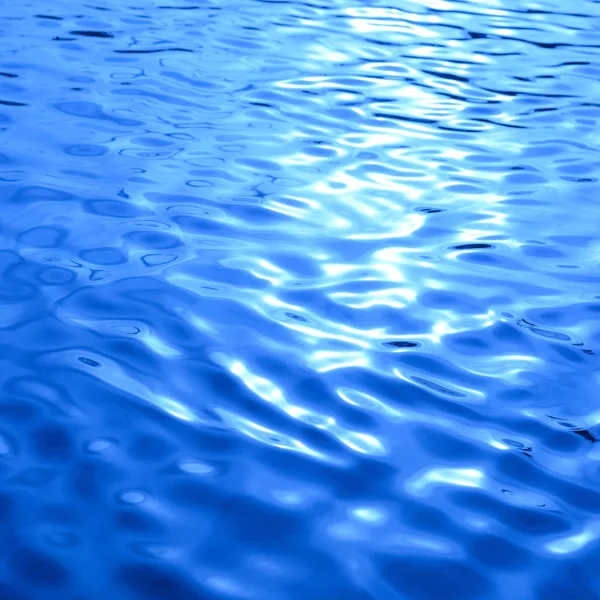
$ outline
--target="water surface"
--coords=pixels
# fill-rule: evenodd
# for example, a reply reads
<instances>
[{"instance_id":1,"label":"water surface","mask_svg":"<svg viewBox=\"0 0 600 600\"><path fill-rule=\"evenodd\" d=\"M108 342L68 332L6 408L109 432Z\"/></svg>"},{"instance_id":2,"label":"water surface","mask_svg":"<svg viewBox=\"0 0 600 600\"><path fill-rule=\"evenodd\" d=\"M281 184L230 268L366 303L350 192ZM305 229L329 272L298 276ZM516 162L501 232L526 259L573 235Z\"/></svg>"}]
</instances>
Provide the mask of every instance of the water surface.
<instances>
[{"instance_id":1,"label":"water surface","mask_svg":"<svg viewBox=\"0 0 600 600\"><path fill-rule=\"evenodd\" d=\"M240 0L40 0L5 4L0 19L0 526L2 531L0 597L4 600L236 600L555 600L600 597L600 445L600 362L600 224L598 133L600 125L600 4L594 1L438 0L331 0L320 2Z\"/></svg>"}]
</instances>

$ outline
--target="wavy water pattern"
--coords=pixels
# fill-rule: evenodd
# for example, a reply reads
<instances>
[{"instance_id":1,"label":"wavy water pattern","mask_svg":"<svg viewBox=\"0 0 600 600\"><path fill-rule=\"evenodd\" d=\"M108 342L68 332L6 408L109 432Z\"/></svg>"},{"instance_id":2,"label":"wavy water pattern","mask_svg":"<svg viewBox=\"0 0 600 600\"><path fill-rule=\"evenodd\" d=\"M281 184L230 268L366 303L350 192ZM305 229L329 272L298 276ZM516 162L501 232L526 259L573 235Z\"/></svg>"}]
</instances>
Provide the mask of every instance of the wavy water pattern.
<instances>
[{"instance_id":1,"label":"wavy water pattern","mask_svg":"<svg viewBox=\"0 0 600 600\"><path fill-rule=\"evenodd\" d=\"M182 600L556 600L600 597L600 402L600 184L600 3L593 0L328 0L57 0L5 3L0 19L0 473L1 595L2 600L87 600L103 598Z\"/></svg>"}]
</instances>

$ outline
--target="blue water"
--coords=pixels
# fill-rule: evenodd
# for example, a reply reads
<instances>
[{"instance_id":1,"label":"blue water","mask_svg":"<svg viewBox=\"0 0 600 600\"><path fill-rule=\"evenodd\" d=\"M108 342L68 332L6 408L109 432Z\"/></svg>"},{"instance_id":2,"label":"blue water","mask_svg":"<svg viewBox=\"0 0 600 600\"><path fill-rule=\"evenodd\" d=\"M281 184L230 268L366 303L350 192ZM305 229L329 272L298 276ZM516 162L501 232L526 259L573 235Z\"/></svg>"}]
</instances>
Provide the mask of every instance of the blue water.
<instances>
[{"instance_id":1,"label":"blue water","mask_svg":"<svg viewBox=\"0 0 600 600\"><path fill-rule=\"evenodd\" d=\"M0 19L0 600L556 600L600 597L600 212L600 2L589 0L289 0L27 0L3 4Z\"/></svg>"}]
</instances>

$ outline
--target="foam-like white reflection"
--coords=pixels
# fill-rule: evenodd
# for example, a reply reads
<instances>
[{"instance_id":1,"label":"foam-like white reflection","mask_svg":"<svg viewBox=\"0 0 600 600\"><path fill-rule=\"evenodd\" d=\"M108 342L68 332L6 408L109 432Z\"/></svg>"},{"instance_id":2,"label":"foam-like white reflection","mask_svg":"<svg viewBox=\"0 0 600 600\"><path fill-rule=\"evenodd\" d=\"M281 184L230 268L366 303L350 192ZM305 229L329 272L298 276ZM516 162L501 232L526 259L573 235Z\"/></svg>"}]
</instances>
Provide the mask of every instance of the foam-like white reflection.
<instances>
[{"instance_id":1,"label":"foam-like white reflection","mask_svg":"<svg viewBox=\"0 0 600 600\"><path fill-rule=\"evenodd\" d=\"M155 335L149 332L141 335L141 340L152 350L156 353L166 358L174 358L179 357L182 355L180 351L162 341Z\"/></svg>"},{"instance_id":2,"label":"foam-like white reflection","mask_svg":"<svg viewBox=\"0 0 600 600\"><path fill-rule=\"evenodd\" d=\"M597 540L600 536L600 522L595 521L587 524L580 533L555 540L546 544L546 550L553 554L568 554L576 552L587 546L591 542Z\"/></svg>"},{"instance_id":3,"label":"foam-like white reflection","mask_svg":"<svg viewBox=\"0 0 600 600\"><path fill-rule=\"evenodd\" d=\"M383 524L388 520L388 516L384 510L374 507L365 506L354 508L349 511L352 516L361 521L374 525L379 525Z\"/></svg>"},{"instance_id":4,"label":"foam-like white reflection","mask_svg":"<svg viewBox=\"0 0 600 600\"><path fill-rule=\"evenodd\" d=\"M264 258L246 257L238 257L222 261L223 265L233 268L242 269L252 274L254 277L268 281L275 286L279 286L285 277L285 271Z\"/></svg>"},{"instance_id":5,"label":"foam-like white reflection","mask_svg":"<svg viewBox=\"0 0 600 600\"><path fill-rule=\"evenodd\" d=\"M334 292L329 294L329 298L342 305L358 309L368 309L378 305L387 306L400 309L405 308L408 304L416 299L417 295L414 290L407 288L391 288L382 290L375 290L358 294L349 292Z\"/></svg>"},{"instance_id":6,"label":"foam-like white reflection","mask_svg":"<svg viewBox=\"0 0 600 600\"><path fill-rule=\"evenodd\" d=\"M387 418L393 418L394 420L406 418L405 413L395 408L389 406L385 404L380 400L374 397L359 391L348 388L339 388L336 393L346 402L352 405L381 414Z\"/></svg>"},{"instance_id":7,"label":"foam-like white reflection","mask_svg":"<svg viewBox=\"0 0 600 600\"><path fill-rule=\"evenodd\" d=\"M491 357L473 357L470 362L470 371L475 374L500 379L511 380L515 380L521 373L529 371L536 366L541 366L542 362L540 358L524 355L499 355Z\"/></svg>"},{"instance_id":8,"label":"foam-like white reflection","mask_svg":"<svg viewBox=\"0 0 600 600\"><path fill-rule=\"evenodd\" d=\"M432 29L409 22L409 19L405 18L405 14L410 18L409 13L402 13L393 8L375 7L354 7L343 10L347 15L351 17L350 24L358 33L378 33L387 32L402 33L406 35L417 36L421 39L434 38L440 37L440 33ZM433 19L426 17L421 19L436 23L436 17L433 15Z\"/></svg>"},{"instance_id":9,"label":"foam-like white reflection","mask_svg":"<svg viewBox=\"0 0 600 600\"><path fill-rule=\"evenodd\" d=\"M216 353L212 355L213 360L229 369L231 373L239 377L248 388L262 399L276 406L293 418L319 429L325 430L342 443L356 452L364 454L379 455L385 454L385 450L380 440L371 435L346 429L339 425L333 417L317 413L291 403L287 401L281 389L266 378L255 375L239 360L232 359L221 353ZM255 429L259 429L264 432L268 430L248 420L244 420L244 430L248 435ZM299 442L294 441L291 446ZM239 417L236 423L240 423Z\"/></svg>"},{"instance_id":10,"label":"foam-like white reflection","mask_svg":"<svg viewBox=\"0 0 600 600\"><path fill-rule=\"evenodd\" d=\"M367 367L371 363L368 357L359 352L353 352L315 351L308 357L308 363L312 368L318 372L323 373L343 368L358 367Z\"/></svg>"},{"instance_id":11,"label":"foam-like white reflection","mask_svg":"<svg viewBox=\"0 0 600 600\"><path fill-rule=\"evenodd\" d=\"M281 389L268 380L264 378L255 375L248 370L242 362L235 360L231 360L228 365L231 372L239 377L245 383L247 387L264 400L287 408L288 404L285 400Z\"/></svg>"},{"instance_id":12,"label":"foam-like white reflection","mask_svg":"<svg viewBox=\"0 0 600 600\"><path fill-rule=\"evenodd\" d=\"M472 468L432 468L406 481L405 486L406 491L414 495L420 496L426 495L430 487L434 485L441 484L451 485L464 487L479 488L483 487L485 479L485 475L480 469Z\"/></svg>"},{"instance_id":13,"label":"foam-like white reflection","mask_svg":"<svg viewBox=\"0 0 600 600\"><path fill-rule=\"evenodd\" d=\"M228 424L234 429L259 442L282 449L293 451L308 455L321 460L325 460L326 456L312 449L300 441L290 436L270 429L248 419L240 416L229 410L222 408L215 408L214 411Z\"/></svg>"},{"instance_id":14,"label":"foam-like white reflection","mask_svg":"<svg viewBox=\"0 0 600 600\"><path fill-rule=\"evenodd\" d=\"M344 429L338 426L336 429L338 439L347 446L353 450L362 454L377 455L382 455L386 453L384 448L380 441L375 437L371 435L344 430Z\"/></svg>"},{"instance_id":15,"label":"foam-like white reflection","mask_svg":"<svg viewBox=\"0 0 600 600\"><path fill-rule=\"evenodd\" d=\"M82 371L88 375L144 401L181 420L196 423L202 422L200 418L191 408L180 402L163 394L154 392L140 381L128 375L117 362L104 356L95 354L86 349L79 350L68 350L50 353L47 355L47 360Z\"/></svg>"},{"instance_id":16,"label":"foam-like white reflection","mask_svg":"<svg viewBox=\"0 0 600 600\"><path fill-rule=\"evenodd\" d=\"M424 215L407 215L395 225L389 225L388 228L392 231L373 233L358 233L349 235L348 238L358 240L376 240L389 239L409 236L423 226L425 219ZM389 188L389 178L388 181L383 181ZM414 193L410 193L416 200L417 198ZM403 184L401 187L404 188Z\"/></svg>"}]
</instances>

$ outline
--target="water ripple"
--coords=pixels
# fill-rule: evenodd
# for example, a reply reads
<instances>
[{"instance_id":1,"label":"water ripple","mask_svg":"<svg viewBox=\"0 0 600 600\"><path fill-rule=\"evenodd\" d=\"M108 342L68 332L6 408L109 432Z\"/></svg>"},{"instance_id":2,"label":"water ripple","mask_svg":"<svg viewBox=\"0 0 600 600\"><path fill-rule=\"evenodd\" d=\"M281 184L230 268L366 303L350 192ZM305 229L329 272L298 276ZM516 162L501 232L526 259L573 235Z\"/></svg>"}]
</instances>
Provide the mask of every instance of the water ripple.
<instances>
[{"instance_id":1,"label":"water ripple","mask_svg":"<svg viewBox=\"0 0 600 600\"><path fill-rule=\"evenodd\" d=\"M597 128L600 121L600 6L597 1L424 0L303 2L292 0L160 0L39 3L7 5L0 18L0 134L1 248L0 522L5 538L0 596L9 599L120 598L202 600L261 598L373 600L561 600L574 596L600 598L597 564L600 548L600 407L596 399L600 378L600 267Z\"/></svg>"}]
</instances>

